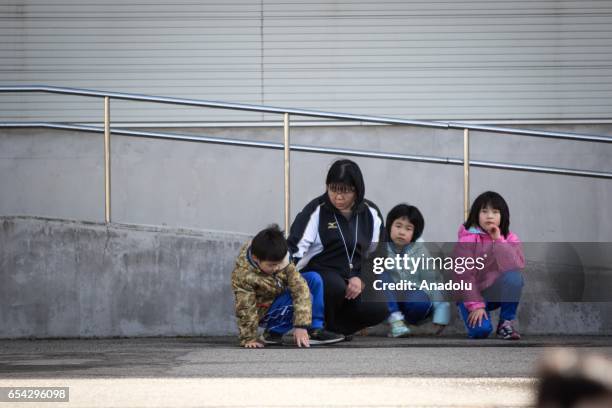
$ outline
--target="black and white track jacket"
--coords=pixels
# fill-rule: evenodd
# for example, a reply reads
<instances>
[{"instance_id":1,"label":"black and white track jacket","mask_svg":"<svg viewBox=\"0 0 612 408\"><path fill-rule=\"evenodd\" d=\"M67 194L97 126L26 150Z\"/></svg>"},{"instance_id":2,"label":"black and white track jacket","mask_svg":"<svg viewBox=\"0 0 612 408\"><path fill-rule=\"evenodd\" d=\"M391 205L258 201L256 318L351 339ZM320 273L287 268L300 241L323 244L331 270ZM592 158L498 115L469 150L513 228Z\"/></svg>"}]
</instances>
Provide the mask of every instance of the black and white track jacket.
<instances>
[{"instance_id":1,"label":"black and white track jacket","mask_svg":"<svg viewBox=\"0 0 612 408\"><path fill-rule=\"evenodd\" d=\"M383 235L383 218L377 206L368 200L362 198L356 203L350 222L333 206L326 193L309 202L297 216L291 227L288 242L292 257L299 271L314 271L322 273L335 272L347 279L353 276L361 277L361 269L362 263L369 254L373 252ZM351 254L355 243L355 230L358 217L358 239L357 244L352 262L354 270L350 271L346 248L340 234L339 227L344 235L349 255Z\"/></svg>"}]
</instances>

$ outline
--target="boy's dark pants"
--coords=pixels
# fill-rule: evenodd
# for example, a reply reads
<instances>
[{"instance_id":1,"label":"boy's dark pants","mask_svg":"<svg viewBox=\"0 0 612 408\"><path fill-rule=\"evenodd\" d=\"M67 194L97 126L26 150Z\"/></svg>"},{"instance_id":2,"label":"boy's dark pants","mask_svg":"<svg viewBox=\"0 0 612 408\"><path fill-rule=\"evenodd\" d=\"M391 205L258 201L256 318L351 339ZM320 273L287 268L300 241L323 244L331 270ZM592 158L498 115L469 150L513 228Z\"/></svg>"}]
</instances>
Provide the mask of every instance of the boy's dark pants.
<instances>
[{"instance_id":1,"label":"boy's dark pants","mask_svg":"<svg viewBox=\"0 0 612 408\"><path fill-rule=\"evenodd\" d=\"M267 330L275 333L284 334L293 328L293 300L288 290L277 296L264 317L260 322L260 326L264 326ZM315 329L319 329L323 327L324 323L324 304L323 283L321 277L312 271L301 274L308 284L311 295L312 309L312 323L310 328Z\"/></svg>"}]
</instances>

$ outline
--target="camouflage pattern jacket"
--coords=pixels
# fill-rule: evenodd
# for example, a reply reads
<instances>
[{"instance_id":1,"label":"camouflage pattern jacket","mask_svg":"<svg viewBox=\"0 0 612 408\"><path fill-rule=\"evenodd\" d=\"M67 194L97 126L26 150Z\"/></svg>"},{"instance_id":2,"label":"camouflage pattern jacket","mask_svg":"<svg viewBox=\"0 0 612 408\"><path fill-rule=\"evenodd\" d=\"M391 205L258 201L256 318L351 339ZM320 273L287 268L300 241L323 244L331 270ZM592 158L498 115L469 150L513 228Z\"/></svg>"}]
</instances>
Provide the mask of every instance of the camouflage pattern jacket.
<instances>
[{"instance_id":1,"label":"camouflage pattern jacket","mask_svg":"<svg viewBox=\"0 0 612 408\"><path fill-rule=\"evenodd\" d=\"M242 249L236 261L236 265L231 277L232 287L235 298L235 310L239 331L239 338L241 347L249 341L257 340L257 329L260 321L265 315L275 298L284 291L289 290L293 301L293 315L294 327L308 328L311 324L312 310L310 292L307 284L295 267L287 258L287 265L275 274L267 274L258 267L250 257L250 243L246 243Z\"/></svg>"}]
</instances>

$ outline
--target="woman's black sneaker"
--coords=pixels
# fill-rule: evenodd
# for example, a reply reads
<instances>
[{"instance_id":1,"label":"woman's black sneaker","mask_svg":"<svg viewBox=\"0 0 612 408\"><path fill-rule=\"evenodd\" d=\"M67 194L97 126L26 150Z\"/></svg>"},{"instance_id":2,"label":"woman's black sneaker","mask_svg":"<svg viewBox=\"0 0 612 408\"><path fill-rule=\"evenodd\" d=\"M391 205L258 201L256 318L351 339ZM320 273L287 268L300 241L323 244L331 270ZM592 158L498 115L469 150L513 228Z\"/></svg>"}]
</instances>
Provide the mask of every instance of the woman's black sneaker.
<instances>
[{"instance_id":1,"label":"woman's black sneaker","mask_svg":"<svg viewBox=\"0 0 612 408\"><path fill-rule=\"evenodd\" d=\"M283 335L279 333L267 331L264 331L264 332L261 337L261 340L264 344L269 345L282 345L283 343L282 338L283 340Z\"/></svg>"},{"instance_id":2,"label":"woman's black sneaker","mask_svg":"<svg viewBox=\"0 0 612 408\"><path fill-rule=\"evenodd\" d=\"M322 329L309 329L308 332L310 338L309 345L319 345L332 344L340 342L344 340L344 335L339 334Z\"/></svg>"}]
</instances>

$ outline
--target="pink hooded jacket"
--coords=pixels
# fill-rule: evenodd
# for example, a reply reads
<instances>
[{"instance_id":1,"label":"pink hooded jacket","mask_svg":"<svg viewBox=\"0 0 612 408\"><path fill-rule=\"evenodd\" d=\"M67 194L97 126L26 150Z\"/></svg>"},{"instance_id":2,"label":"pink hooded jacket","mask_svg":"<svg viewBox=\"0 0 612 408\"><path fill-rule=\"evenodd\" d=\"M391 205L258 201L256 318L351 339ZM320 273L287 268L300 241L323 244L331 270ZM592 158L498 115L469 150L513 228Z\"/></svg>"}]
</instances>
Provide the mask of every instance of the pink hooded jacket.
<instances>
[{"instance_id":1,"label":"pink hooded jacket","mask_svg":"<svg viewBox=\"0 0 612 408\"><path fill-rule=\"evenodd\" d=\"M506 239L502 234L499 239L494 241L489 234L476 227L466 229L462 224L458 231L458 243L455 248L455 256L463 257L484 258L484 267L480 270L475 268L467 269L461 274L455 274L455 278L466 283L472 283L472 291L463 291L462 296L464 304L469 311L486 307L481 292L492 285L503 273L512 270L524 269L525 263L521 242L516 234L510 231Z\"/></svg>"}]
</instances>

